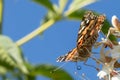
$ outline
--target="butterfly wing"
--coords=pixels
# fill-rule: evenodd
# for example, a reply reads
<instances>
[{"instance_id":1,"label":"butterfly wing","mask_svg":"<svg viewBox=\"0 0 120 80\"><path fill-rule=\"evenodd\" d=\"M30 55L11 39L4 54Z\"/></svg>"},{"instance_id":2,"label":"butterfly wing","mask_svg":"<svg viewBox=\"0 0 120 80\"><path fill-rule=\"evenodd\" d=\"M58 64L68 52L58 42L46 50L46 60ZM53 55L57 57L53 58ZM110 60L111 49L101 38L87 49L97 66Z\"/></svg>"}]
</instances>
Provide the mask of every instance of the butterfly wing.
<instances>
[{"instance_id":1,"label":"butterfly wing","mask_svg":"<svg viewBox=\"0 0 120 80\"><path fill-rule=\"evenodd\" d=\"M81 23L80 28L78 32L77 45L77 50L80 56L84 56L85 58L88 57L88 56L91 51L92 47L91 46L93 42L94 44L94 40L91 41L91 40L93 36L92 34L92 36L90 35L92 30L94 27L97 21L97 16L92 13L94 12L90 11L87 11L89 12L85 12L87 13L85 14ZM98 35L99 34L95 34L96 38Z\"/></svg>"},{"instance_id":2,"label":"butterfly wing","mask_svg":"<svg viewBox=\"0 0 120 80\"><path fill-rule=\"evenodd\" d=\"M84 15L83 20L81 23L80 28L78 33L77 46L77 50L80 56L87 56L84 58L88 57L88 54L89 56L92 49L92 47L96 41L99 35L99 32L105 19L105 17L106 16L102 15L97 16L95 15L90 11L88 12ZM85 51L82 51L83 50Z\"/></svg>"},{"instance_id":3,"label":"butterfly wing","mask_svg":"<svg viewBox=\"0 0 120 80\"><path fill-rule=\"evenodd\" d=\"M80 61L84 61L86 60L82 57L79 57L79 55L77 51L77 48L75 48L73 49L65 55L61 56L57 58L57 62L61 62L66 61L66 62L68 61L75 62Z\"/></svg>"}]
</instances>

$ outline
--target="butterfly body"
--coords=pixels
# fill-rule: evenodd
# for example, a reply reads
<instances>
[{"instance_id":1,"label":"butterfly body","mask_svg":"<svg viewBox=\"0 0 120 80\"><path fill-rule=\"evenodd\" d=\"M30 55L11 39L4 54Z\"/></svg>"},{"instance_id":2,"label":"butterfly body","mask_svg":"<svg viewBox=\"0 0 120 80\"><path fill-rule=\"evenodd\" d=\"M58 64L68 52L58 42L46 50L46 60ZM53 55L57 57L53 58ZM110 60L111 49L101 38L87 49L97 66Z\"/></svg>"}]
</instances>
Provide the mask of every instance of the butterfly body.
<instances>
[{"instance_id":1,"label":"butterfly body","mask_svg":"<svg viewBox=\"0 0 120 80\"><path fill-rule=\"evenodd\" d=\"M78 34L77 44L76 48L75 48L69 52L65 55L64 56L60 56L57 60L57 62L68 61L76 62L79 61L86 61L91 55L92 46L93 46L97 39L99 35L99 33L105 19L105 16L104 15L100 15L98 16L94 15L90 10L89 12L87 12L84 16L82 21L80 27Z\"/></svg>"}]
</instances>

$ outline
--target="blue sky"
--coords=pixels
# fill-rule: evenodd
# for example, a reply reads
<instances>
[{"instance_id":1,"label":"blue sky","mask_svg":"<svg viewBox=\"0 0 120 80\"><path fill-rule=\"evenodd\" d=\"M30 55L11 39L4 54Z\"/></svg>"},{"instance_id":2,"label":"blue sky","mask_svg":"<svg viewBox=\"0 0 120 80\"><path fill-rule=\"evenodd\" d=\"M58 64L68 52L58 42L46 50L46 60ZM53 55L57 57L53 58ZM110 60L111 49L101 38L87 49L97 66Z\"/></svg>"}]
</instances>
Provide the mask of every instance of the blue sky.
<instances>
[{"instance_id":1,"label":"blue sky","mask_svg":"<svg viewBox=\"0 0 120 80\"><path fill-rule=\"evenodd\" d=\"M34 64L41 64L43 63L50 64L58 66L62 65L64 63L57 63L56 60L57 57L66 53L70 50L76 46L77 33L79 28L80 22L81 21L71 21L63 20L65 21L60 21L53 25L47 30L44 32L42 36L38 36L21 46L22 49L27 60ZM40 6L37 4L29 0L5 0L3 27L3 34L8 36L14 40L15 42L23 37L28 34L39 26L42 19L47 11L44 7ZM120 20L120 1L118 0L99 0L99 1L90 5L85 7L87 9L91 10L95 10L95 11L106 15L107 18L110 22L110 20L113 15L117 15ZM82 73L86 73L87 77L88 77L92 80L96 78L97 78L96 75L97 72L93 69L85 66L80 63L78 64L81 65L82 69L83 70L78 71L79 75ZM76 71L75 64L70 62L71 63L67 63L63 68L67 71L77 80L80 79L73 73ZM46 78L39 77L38 80L40 79L45 80L50 80ZM58 1L56 0L50 0L55 3Z\"/></svg>"}]
</instances>

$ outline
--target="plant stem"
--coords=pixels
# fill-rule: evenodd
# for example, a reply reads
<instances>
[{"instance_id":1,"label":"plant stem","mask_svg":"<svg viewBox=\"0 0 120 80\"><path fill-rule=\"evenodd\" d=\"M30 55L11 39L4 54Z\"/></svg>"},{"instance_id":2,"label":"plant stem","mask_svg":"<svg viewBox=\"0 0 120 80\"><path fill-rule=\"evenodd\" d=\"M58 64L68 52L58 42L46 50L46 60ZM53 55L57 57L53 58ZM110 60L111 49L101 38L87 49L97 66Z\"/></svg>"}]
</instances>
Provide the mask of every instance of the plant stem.
<instances>
[{"instance_id":1,"label":"plant stem","mask_svg":"<svg viewBox=\"0 0 120 80\"><path fill-rule=\"evenodd\" d=\"M50 20L42 25L40 26L42 27L39 27L29 34L17 41L16 42L17 45L20 46L27 42L41 33L47 29L56 22L55 21L54 19L50 19Z\"/></svg>"},{"instance_id":2,"label":"plant stem","mask_svg":"<svg viewBox=\"0 0 120 80\"><path fill-rule=\"evenodd\" d=\"M3 0L0 0L0 34L2 34L2 23L3 19L2 21L3 17Z\"/></svg>"}]
</instances>

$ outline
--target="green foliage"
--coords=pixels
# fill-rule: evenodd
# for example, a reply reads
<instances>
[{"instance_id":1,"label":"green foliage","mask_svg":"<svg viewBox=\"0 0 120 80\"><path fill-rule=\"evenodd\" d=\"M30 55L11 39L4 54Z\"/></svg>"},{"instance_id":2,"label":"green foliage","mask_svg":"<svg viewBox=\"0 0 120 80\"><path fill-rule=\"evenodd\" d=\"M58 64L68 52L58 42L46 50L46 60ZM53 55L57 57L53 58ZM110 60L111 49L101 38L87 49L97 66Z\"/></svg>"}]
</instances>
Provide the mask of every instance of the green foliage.
<instances>
[{"instance_id":1,"label":"green foliage","mask_svg":"<svg viewBox=\"0 0 120 80\"><path fill-rule=\"evenodd\" d=\"M69 7L69 8L65 13L66 16L68 16L74 12L84 7L85 6L94 2L96 2L96 0L73 0Z\"/></svg>"},{"instance_id":2,"label":"green foliage","mask_svg":"<svg viewBox=\"0 0 120 80\"><path fill-rule=\"evenodd\" d=\"M1 55L0 61L0 65L5 67L7 69L12 69L17 68L23 72L23 73L27 74L28 72L28 71L25 65L24 64L24 60L18 46L9 38L6 36L4 36L0 35L0 44L1 42L0 47L0 57ZM1 67L0 69L2 69Z\"/></svg>"},{"instance_id":3,"label":"green foliage","mask_svg":"<svg viewBox=\"0 0 120 80\"><path fill-rule=\"evenodd\" d=\"M2 13L3 9L3 0L0 0L0 35L2 32L2 19L3 13L2 15L3 11Z\"/></svg>"},{"instance_id":4,"label":"green foliage","mask_svg":"<svg viewBox=\"0 0 120 80\"><path fill-rule=\"evenodd\" d=\"M52 11L51 10L48 10L48 13L45 15L45 17L43 18L42 23L43 24L51 19L54 19L56 22L60 20L66 19L72 16L72 18L74 17L74 18L77 16L75 14L76 12L79 11L82 7L86 6L86 5L90 4L96 1L96 0L73 0L68 9L64 11L66 4L67 4L67 0L59 0L59 5L53 4L53 7L55 12ZM79 16L78 18L82 18L83 14L82 14L82 16ZM72 16L73 14L74 16ZM80 15L80 14L79 14Z\"/></svg>"},{"instance_id":5,"label":"green foliage","mask_svg":"<svg viewBox=\"0 0 120 80\"><path fill-rule=\"evenodd\" d=\"M68 1L69 0L59 0L59 4L58 7L59 5L59 10L57 10L58 12L62 14L63 10L64 12L64 8L65 8Z\"/></svg>"},{"instance_id":6,"label":"green foliage","mask_svg":"<svg viewBox=\"0 0 120 80\"><path fill-rule=\"evenodd\" d=\"M42 5L48 9L54 12L53 4L49 1L51 0L32 0L35 2L40 4L41 5Z\"/></svg>"},{"instance_id":7,"label":"green foliage","mask_svg":"<svg viewBox=\"0 0 120 80\"><path fill-rule=\"evenodd\" d=\"M57 67L52 65L42 64L40 65L33 66L35 67L31 70L30 74L31 76L42 75L52 79L53 80L64 80L69 79L67 80L72 80L74 79L70 76L71 75L66 72L65 71L65 70L60 69L54 72L53 69L54 71Z\"/></svg>"},{"instance_id":8,"label":"green foliage","mask_svg":"<svg viewBox=\"0 0 120 80\"><path fill-rule=\"evenodd\" d=\"M66 17L70 20L82 20L82 18L84 14L87 10L83 9L78 9L80 10L75 11Z\"/></svg>"},{"instance_id":9,"label":"green foliage","mask_svg":"<svg viewBox=\"0 0 120 80\"><path fill-rule=\"evenodd\" d=\"M43 19L41 23L42 24L43 24L50 20L50 19L54 19L55 21L56 22L62 19L63 17L63 15L62 15L65 7L67 3L67 0L59 0L59 5L53 4L54 13L52 10L48 10L48 12Z\"/></svg>"}]
</instances>

